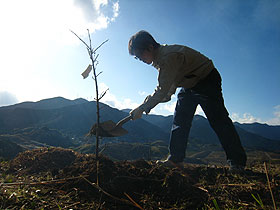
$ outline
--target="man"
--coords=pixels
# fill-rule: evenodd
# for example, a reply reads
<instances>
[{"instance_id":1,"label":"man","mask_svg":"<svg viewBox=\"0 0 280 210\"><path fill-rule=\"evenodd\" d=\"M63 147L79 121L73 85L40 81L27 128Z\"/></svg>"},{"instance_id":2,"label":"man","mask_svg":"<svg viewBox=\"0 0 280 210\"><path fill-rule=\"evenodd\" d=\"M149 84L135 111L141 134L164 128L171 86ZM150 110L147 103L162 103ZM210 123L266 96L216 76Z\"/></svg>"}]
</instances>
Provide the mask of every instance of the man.
<instances>
[{"instance_id":1,"label":"man","mask_svg":"<svg viewBox=\"0 0 280 210\"><path fill-rule=\"evenodd\" d=\"M170 154L166 160L162 161L157 162L165 165L174 165L182 168L184 159L189 133L196 108L199 103L207 117L211 126L216 133L225 151L228 163L230 164L230 171L243 170L246 164L247 158L239 137L224 105L221 86L221 77L211 60L197 51L186 46L178 45L161 45L155 41L153 37L148 32L141 30L131 37L128 48L131 55L147 64L151 64L159 71L158 80L158 85L154 93L146 97L145 101L138 107L130 112L134 120L138 119L142 117L143 112L149 113L151 109L160 103L169 101L175 92L177 87L181 87L178 97L171 130L169 150Z\"/></svg>"}]
</instances>

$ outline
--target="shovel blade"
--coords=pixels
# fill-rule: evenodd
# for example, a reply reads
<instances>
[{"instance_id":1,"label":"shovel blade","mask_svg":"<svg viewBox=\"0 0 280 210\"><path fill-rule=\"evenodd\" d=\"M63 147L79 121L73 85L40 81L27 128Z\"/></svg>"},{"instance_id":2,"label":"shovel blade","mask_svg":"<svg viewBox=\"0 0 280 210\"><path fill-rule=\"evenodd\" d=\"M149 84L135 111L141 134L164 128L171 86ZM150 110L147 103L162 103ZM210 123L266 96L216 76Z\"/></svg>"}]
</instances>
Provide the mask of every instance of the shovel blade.
<instances>
[{"instance_id":1,"label":"shovel blade","mask_svg":"<svg viewBox=\"0 0 280 210\"><path fill-rule=\"evenodd\" d=\"M124 135L128 133L129 132L120 126L116 126L116 123L112 122L114 121L108 120L110 121L106 121L99 124L99 130L98 135L102 137L116 137ZM89 135L96 135L97 128L97 124L94 124L91 129Z\"/></svg>"},{"instance_id":2,"label":"shovel blade","mask_svg":"<svg viewBox=\"0 0 280 210\"><path fill-rule=\"evenodd\" d=\"M128 131L120 126L116 126L115 128L109 131L110 133L111 134L115 137L126 135L128 132Z\"/></svg>"}]
</instances>

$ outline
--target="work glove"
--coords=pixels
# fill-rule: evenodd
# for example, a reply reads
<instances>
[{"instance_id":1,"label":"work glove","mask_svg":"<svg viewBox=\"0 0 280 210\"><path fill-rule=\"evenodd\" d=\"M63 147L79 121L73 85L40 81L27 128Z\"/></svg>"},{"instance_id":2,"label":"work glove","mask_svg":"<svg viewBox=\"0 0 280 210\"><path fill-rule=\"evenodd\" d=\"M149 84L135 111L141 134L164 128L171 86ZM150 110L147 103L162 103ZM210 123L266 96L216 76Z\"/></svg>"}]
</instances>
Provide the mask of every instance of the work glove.
<instances>
[{"instance_id":1,"label":"work glove","mask_svg":"<svg viewBox=\"0 0 280 210\"><path fill-rule=\"evenodd\" d=\"M140 119L142 116L144 111L143 108L141 108L140 106L136 108L130 112L131 117L132 115L132 120Z\"/></svg>"}]
</instances>

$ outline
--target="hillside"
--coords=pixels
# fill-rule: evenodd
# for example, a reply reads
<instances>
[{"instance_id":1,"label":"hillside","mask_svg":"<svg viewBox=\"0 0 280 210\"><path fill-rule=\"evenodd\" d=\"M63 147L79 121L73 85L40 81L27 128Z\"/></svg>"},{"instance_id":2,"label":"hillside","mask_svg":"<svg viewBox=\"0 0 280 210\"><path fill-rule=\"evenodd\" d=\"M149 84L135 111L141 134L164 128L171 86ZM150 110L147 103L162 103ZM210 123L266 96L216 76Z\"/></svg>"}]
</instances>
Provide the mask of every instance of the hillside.
<instances>
[{"instance_id":1,"label":"hillside","mask_svg":"<svg viewBox=\"0 0 280 210\"><path fill-rule=\"evenodd\" d=\"M267 184L266 174L263 164L254 164L247 168L243 174L235 174L229 173L226 167L212 166L213 167L191 164L184 164L184 170L172 169L157 165L154 161L137 160L133 161L113 161L106 157L102 156L99 163L98 184L96 163L94 155L80 154L68 149L54 148L38 148L38 149L22 153L9 162L1 162L0 167L1 178L0 205L3 209L108 209L117 209L128 210L139 209L152 210L159 209L166 210L171 209L175 210L202 209L273 209L272 199ZM279 197L280 189L279 165L267 163L272 192L275 196L276 206L279 207L280 203Z\"/></svg>"},{"instance_id":2,"label":"hillside","mask_svg":"<svg viewBox=\"0 0 280 210\"><path fill-rule=\"evenodd\" d=\"M168 154L168 145L161 141L157 141L150 143L138 143L118 142L114 142L108 143L101 145L100 150L105 155L111 159L115 161L130 160L138 160L140 159L157 161L156 160L167 158ZM185 159L185 163L199 164L206 165L227 165L225 153L221 146L213 144L206 144L202 143L195 139L191 139L191 141L187 150ZM247 149L246 153L248 157L247 165L249 165L253 163L267 161L271 163L280 164L280 153L257 150L253 150ZM95 144L84 144L73 149L79 153L86 154L91 154L95 152Z\"/></svg>"},{"instance_id":3,"label":"hillside","mask_svg":"<svg viewBox=\"0 0 280 210\"><path fill-rule=\"evenodd\" d=\"M19 153L23 151L23 148L21 147L17 144L10 141L7 141L3 139L0 139L0 161L1 159L2 158L7 159L11 159L13 158Z\"/></svg>"},{"instance_id":4,"label":"hillside","mask_svg":"<svg viewBox=\"0 0 280 210\"><path fill-rule=\"evenodd\" d=\"M18 129L14 130L12 134L4 134L0 135L0 157L6 159L10 159L15 157L19 152L45 146L51 146L62 147L67 148L74 145L73 141L67 136L65 136L59 131L54 129L50 129L46 127L35 128L31 127L30 128Z\"/></svg>"},{"instance_id":5,"label":"hillside","mask_svg":"<svg viewBox=\"0 0 280 210\"><path fill-rule=\"evenodd\" d=\"M62 97L54 97L56 98L52 98L41 100L37 102L24 102L9 106L0 107L0 109L13 109L20 108L37 109L41 109L39 110L46 109L56 109L65 107L73 105L81 104L89 102L86 100L81 98L73 100L69 100Z\"/></svg>"},{"instance_id":6,"label":"hillside","mask_svg":"<svg viewBox=\"0 0 280 210\"><path fill-rule=\"evenodd\" d=\"M84 138L96 120L96 104L83 99L70 100L60 97L42 100L37 102L26 102L10 106L0 107L0 140L8 145L13 144L24 150L32 149L43 146L76 147L84 147L94 141L94 138ZM120 137L110 138L103 138L101 144L103 148L107 144L108 151L108 143L114 143L114 148L126 148L124 141L128 146L132 146L142 151L156 151L160 154L167 149L146 146L151 143L161 141L166 145L168 145L169 134L172 121L172 116L149 115L143 115L143 118L135 121L131 121L123 126L128 132L128 134ZM264 129L257 129L263 132L248 132L249 125L235 124L243 145L249 150L253 150L280 153L280 141L268 139L266 134L272 129L274 131L272 137L276 136L279 127L259 124L258 126ZM220 149L220 145L216 135L209 125L208 120L201 116L197 115L194 118L190 134L190 141L188 147L188 153L194 154L192 148L197 148L206 153L210 152L211 145L216 145L215 148ZM101 122L109 120L116 122L128 115L128 110L121 111L105 104L101 104ZM17 153L10 152L12 155L5 156L9 153L5 149L5 153L0 151L0 157L9 158L14 157ZM135 157L140 157L139 152L135 152ZM127 155L128 160L133 156ZM141 155L147 157L146 153ZM127 153L122 149L124 152L123 156ZM123 157L119 159L127 159Z\"/></svg>"},{"instance_id":7,"label":"hillside","mask_svg":"<svg viewBox=\"0 0 280 210\"><path fill-rule=\"evenodd\" d=\"M69 136L76 137L80 137L85 135L96 121L96 106L95 102L87 102L75 104L69 102L70 105L65 106L65 101L63 101L63 105L58 106L58 104L53 108L45 108L48 107L45 103L52 103L53 100L47 99L47 102L32 102L28 107L26 103L24 107L13 105L15 106L2 107L0 110L0 134L12 133L14 129L22 129L28 127L42 127L44 126L52 129L56 129ZM126 135L117 139L129 141L147 141L157 139L162 139L167 140L169 135L156 126L151 124L144 120L140 119L140 120L129 122L123 126L130 132ZM118 110L104 104L101 104L101 122L109 120L116 122L127 116L127 113ZM44 104L43 108L39 110L40 104ZM55 104L58 99L54 98ZM31 108L36 106L36 109Z\"/></svg>"},{"instance_id":8,"label":"hillside","mask_svg":"<svg viewBox=\"0 0 280 210\"><path fill-rule=\"evenodd\" d=\"M239 123L235 123L235 125L236 125L247 131L264 137L270 139L279 140L280 142L280 126L273 126L265 124L255 123L250 123L252 124L245 123L241 124Z\"/></svg>"},{"instance_id":9,"label":"hillside","mask_svg":"<svg viewBox=\"0 0 280 210\"><path fill-rule=\"evenodd\" d=\"M275 138L271 139L267 138L265 134L266 132L255 132L250 132L245 129L249 126L244 126L241 124L235 123L237 131L239 135L243 146L252 149L262 150L275 151L280 152L280 146L279 142L275 139L277 135L270 135ZM215 133L211 127L207 119L199 115L195 115L193 120L191 129L190 134L190 138L195 139L199 139L201 143L210 144L215 144L219 145L219 140ZM167 117L155 115L146 115L142 118L144 119L152 124L156 125L162 129L166 131L170 130L172 123L172 116L167 116ZM267 130L273 129L276 134L280 128L279 126L271 126L265 125L266 129Z\"/></svg>"}]
</instances>

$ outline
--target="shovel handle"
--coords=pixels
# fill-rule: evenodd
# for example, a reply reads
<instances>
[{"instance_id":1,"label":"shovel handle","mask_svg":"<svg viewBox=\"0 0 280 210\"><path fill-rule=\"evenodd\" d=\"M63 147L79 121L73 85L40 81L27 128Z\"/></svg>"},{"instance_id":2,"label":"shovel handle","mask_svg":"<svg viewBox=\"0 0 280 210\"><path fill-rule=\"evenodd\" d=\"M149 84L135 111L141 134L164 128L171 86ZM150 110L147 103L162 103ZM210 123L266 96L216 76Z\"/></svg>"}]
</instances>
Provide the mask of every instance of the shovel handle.
<instances>
[{"instance_id":1,"label":"shovel handle","mask_svg":"<svg viewBox=\"0 0 280 210\"><path fill-rule=\"evenodd\" d=\"M121 120L116 124L116 127L120 127L127 122L132 119L132 115L130 115Z\"/></svg>"}]
</instances>

